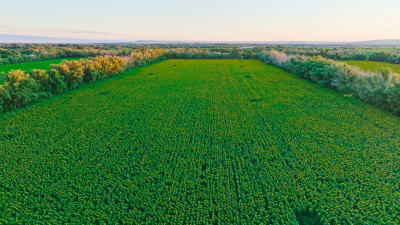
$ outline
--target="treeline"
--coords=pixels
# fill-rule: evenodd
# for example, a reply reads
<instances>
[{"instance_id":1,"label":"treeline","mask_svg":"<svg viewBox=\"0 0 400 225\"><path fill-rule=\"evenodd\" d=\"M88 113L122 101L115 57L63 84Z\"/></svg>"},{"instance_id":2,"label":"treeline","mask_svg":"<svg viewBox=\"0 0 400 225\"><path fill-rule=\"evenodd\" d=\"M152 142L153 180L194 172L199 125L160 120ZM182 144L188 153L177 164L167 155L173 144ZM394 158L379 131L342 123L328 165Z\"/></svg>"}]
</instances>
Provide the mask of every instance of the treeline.
<instances>
[{"instance_id":1,"label":"treeline","mask_svg":"<svg viewBox=\"0 0 400 225\"><path fill-rule=\"evenodd\" d=\"M372 61L392 63L396 64L400 64L400 49L396 48L392 48L385 51L380 48L349 48L343 47L337 48L335 47L331 48L309 47L278 46L271 48L268 50L275 49L290 55L321 56L325 58L337 60L351 60Z\"/></svg>"},{"instance_id":2,"label":"treeline","mask_svg":"<svg viewBox=\"0 0 400 225\"><path fill-rule=\"evenodd\" d=\"M18 63L23 62L45 60L61 58L73 58L77 57L82 58L93 57L101 55L125 56L129 55L132 51L139 51L143 49L163 49L168 52L166 56L170 58L197 58L224 59L234 58L237 59L242 58L247 59L254 58L256 54L262 51L275 49L290 55L321 56L325 58L337 60L356 60L386 62L400 64L400 49L396 48L387 49L366 47L327 47L305 46L259 45L212 44L140 44L128 43L126 44L0 44L0 64Z\"/></svg>"},{"instance_id":3,"label":"treeline","mask_svg":"<svg viewBox=\"0 0 400 225\"><path fill-rule=\"evenodd\" d=\"M7 111L26 106L27 104L58 94L81 87L83 85L106 79L114 76L124 71L138 66L142 66L147 64L164 58L164 50L154 49L133 52L128 56L123 57L115 56L98 56L94 58L69 61L64 61L59 64L54 64L50 66L49 70L43 70L35 69L31 70L27 73L21 70L11 70L4 79L4 84L0 85L0 111Z\"/></svg>"},{"instance_id":4,"label":"treeline","mask_svg":"<svg viewBox=\"0 0 400 225\"><path fill-rule=\"evenodd\" d=\"M125 44L0 44L0 64L11 64L25 62L65 58L83 58L108 55L117 56L126 56L130 55L132 51L141 51L145 49L162 49L167 51L175 48L175 52L170 54L179 54L179 57L194 57L192 56L201 54L197 51L206 51L201 55L213 58L221 58L238 57L241 55L245 55L251 51L242 52L241 48L249 46L245 45L217 44L140 44L129 43ZM185 49L191 49L186 51Z\"/></svg>"},{"instance_id":5,"label":"treeline","mask_svg":"<svg viewBox=\"0 0 400 225\"><path fill-rule=\"evenodd\" d=\"M123 57L124 59L127 63L127 69L143 66L151 63L165 59L165 54L166 50L162 49L142 49L138 51L132 51L128 57Z\"/></svg>"},{"instance_id":6,"label":"treeline","mask_svg":"<svg viewBox=\"0 0 400 225\"><path fill-rule=\"evenodd\" d=\"M378 107L385 109L394 113L400 116L400 75L392 72L389 67L378 72L367 72L352 66L332 60L326 59L320 56L311 57L291 55L274 50L262 52L258 54L259 59L269 64L274 65L287 71L298 75L302 78L316 82L320 85L338 90L346 94L353 95L361 99Z\"/></svg>"},{"instance_id":7,"label":"treeline","mask_svg":"<svg viewBox=\"0 0 400 225\"><path fill-rule=\"evenodd\" d=\"M84 58L109 55L116 56L127 56L134 50L140 50L144 47L137 45L109 44L36 44L0 44L0 64L11 64L25 62L65 58Z\"/></svg>"},{"instance_id":8,"label":"treeline","mask_svg":"<svg viewBox=\"0 0 400 225\"><path fill-rule=\"evenodd\" d=\"M257 56L255 52L250 49L242 49L235 46L231 49L221 48L211 49L189 48L179 48L167 50L165 54L167 59L255 59Z\"/></svg>"}]
</instances>

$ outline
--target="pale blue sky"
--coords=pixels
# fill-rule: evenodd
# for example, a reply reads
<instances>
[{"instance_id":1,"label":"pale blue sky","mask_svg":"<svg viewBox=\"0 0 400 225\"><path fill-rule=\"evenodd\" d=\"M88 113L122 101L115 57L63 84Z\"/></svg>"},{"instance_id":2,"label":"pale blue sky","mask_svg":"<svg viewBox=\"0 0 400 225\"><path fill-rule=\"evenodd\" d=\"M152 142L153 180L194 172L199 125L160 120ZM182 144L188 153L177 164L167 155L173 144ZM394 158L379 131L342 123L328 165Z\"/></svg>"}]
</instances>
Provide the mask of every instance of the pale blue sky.
<instances>
[{"instance_id":1,"label":"pale blue sky","mask_svg":"<svg viewBox=\"0 0 400 225\"><path fill-rule=\"evenodd\" d=\"M382 39L400 39L400 0L245 0L146 0L109 0L0 0L1 9L0 18L0 33L99 39L149 40L222 41L348 41Z\"/></svg>"}]
</instances>

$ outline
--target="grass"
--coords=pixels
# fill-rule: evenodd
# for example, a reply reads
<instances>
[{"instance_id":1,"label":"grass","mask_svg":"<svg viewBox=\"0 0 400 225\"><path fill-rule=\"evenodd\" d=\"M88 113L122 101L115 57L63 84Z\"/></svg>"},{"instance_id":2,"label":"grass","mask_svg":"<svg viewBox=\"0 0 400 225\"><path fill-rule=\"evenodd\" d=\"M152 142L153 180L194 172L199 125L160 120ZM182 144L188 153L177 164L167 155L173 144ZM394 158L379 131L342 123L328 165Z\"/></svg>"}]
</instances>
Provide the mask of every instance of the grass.
<instances>
[{"instance_id":1,"label":"grass","mask_svg":"<svg viewBox=\"0 0 400 225\"><path fill-rule=\"evenodd\" d=\"M10 64L0 65L0 83L2 83L2 72L5 73L9 72L11 70L17 70L19 69L27 72L28 71L32 69L48 69L51 63L52 64L57 64L64 60L77 60L81 58L63 58L61 59L57 59L40 61L28 62L22 63Z\"/></svg>"},{"instance_id":2,"label":"grass","mask_svg":"<svg viewBox=\"0 0 400 225\"><path fill-rule=\"evenodd\" d=\"M0 120L0 223L23 223L128 224L300 224L398 224L400 215L399 164L400 134L400 122L399 118L355 99L346 97L339 93L319 86L276 68L254 60L169 60L131 71L112 79L94 84L5 115Z\"/></svg>"},{"instance_id":3,"label":"grass","mask_svg":"<svg viewBox=\"0 0 400 225\"><path fill-rule=\"evenodd\" d=\"M353 66L356 66L364 70L371 71L373 72L378 71L383 68L391 68L393 72L400 73L400 64L394 64L383 62L364 61L343 61L346 63Z\"/></svg>"}]
</instances>

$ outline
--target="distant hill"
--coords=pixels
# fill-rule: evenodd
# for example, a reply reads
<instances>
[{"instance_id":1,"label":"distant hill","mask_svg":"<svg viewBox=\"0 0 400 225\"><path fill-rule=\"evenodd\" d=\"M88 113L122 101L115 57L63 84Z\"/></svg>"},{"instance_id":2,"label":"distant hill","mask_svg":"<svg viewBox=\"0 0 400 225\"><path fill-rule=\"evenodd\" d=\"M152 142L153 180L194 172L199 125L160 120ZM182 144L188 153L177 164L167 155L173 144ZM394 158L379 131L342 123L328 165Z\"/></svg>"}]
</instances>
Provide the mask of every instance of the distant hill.
<instances>
[{"instance_id":1,"label":"distant hill","mask_svg":"<svg viewBox=\"0 0 400 225\"><path fill-rule=\"evenodd\" d=\"M220 41L216 42L206 41L176 41L154 40L139 40L135 41L121 40L104 40L88 39L70 38L54 37L36 36L22 35L4 34L0 34L0 43L123 43L146 44L183 44L187 43L196 44L208 44L212 43L231 44L240 44L261 45L265 44L288 45L302 45L307 46L311 45L322 46L344 46L348 45L355 46L400 46L400 39L375 40L367 41L345 42L325 42L303 41L235 41L231 42L227 41Z\"/></svg>"},{"instance_id":2,"label":"distant hill","mask_svg":"<svg viewBox=\"0 0 400 225\"><path fill-rule=\"evenodd\" d=\"M375 40L367 41L355 42L361 44L380 45L400 45L400 39L384 39L382 40Z\"/></svg>"},{"instance_id":3,"label":"distant hill","mask_svg":"<svg viewBox=\"0 0 400 225\"><path fill-rule=\"evenodd\" d=\"M200 41L174 41L152 40L140 40L130 43L147 44L177 44L190 43L195 44L193 43L202 44L216 43L229 44L238 44L259 45L263 45L267 44L276 45L303 45L308 46L306 45L327 46L343 46L347 45L358 46L358 45L363 46L383 46L387 45L396 46L400 46L400 39L395 39L391 40L376 40L366 41L344 42L327 42L319 41L321 42L315 41L224 41L220 42Z\"/></svg>"}]
</instances>

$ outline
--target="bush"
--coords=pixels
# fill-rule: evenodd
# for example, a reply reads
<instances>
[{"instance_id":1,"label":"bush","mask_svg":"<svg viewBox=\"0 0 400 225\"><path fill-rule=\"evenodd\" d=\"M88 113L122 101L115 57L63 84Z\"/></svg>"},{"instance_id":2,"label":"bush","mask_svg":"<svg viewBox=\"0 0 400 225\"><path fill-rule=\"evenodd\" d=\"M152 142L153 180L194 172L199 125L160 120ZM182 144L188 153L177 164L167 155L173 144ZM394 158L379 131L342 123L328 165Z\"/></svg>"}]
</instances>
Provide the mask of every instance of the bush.
<instances>
[{"instance_id":1,"label":"bush","mask_svg":"<svg viewBox=\"0 0 400 225\"><path fill-rule=\"evenodd\" d=\"M395 83L393 87L390 88L385 90L385 94L387 95L387 104L391 106L391 110L397 115L400 115L400 83Z\"/></svg>"},{"instance_id":2,"label":"bush","mask_svg":"<svg viewBox=\"0 0 400 225\"><path fill-rule=\"evenodd\" d=\"M126 58L127 66L129 68L137 67L141 66L157 61L161 60L165 58L165 50L157 49L144 49L144 50L132 52L128 58Z\"/></svg>"},{"instance_id":3,"label":"bush","mask_svg":"<svg viewBox=\"0 0 400 225\"><path fill-rule=\"evenodd\" d=\"M29 73L30 77L35 80L38 85L37 84L37 89L36 91L40 93L44 93L50 91L48 90L49 84L49 75L47 71L45 70L37 69L33 69L29 71Z\"/></svg>"},{"instance_id":4,"label":"bush","mask_svg":"<svg viewBox=\"0 0 400 225\"><path fill-rule=\"evenodd\" d=\"M83 73L84 67L82 64L83 61L76 61L78 60L70 61L65 61L67 60L63 61L59 64L54 64L49 67L52 69L57 70L60 75L64 78L64 81L67 87L67 89L71 90L76 88L82 85L84 72Z\"/></svg>"},{"instance_id":5,"label":"bush","mask_svg":"<svg viewBox=\"0 0 400 225\"><path fill-rule=\"evenodd\" d=\"M64 77L55 69L50 69L48 75L49 73L49 82L47 87L46 88L47 90L53 94L59 94L63 92L67 89L67 86L65 82L64 81Z\"/></svg>"},{"instance_id":6,"label":"bush","mask_svg":"<svg viewBox=\"0 0 400 225\"><path fill-rule=\"evenodd\" d=\"M29 74L27 74L21 70L12 70L7 75L4 80L4 84L0 86L0 101L2 105L3 110L13 109L25 106L28 103L37 100L38 96L35 91L37 88L37 84L34 79L31 78Z\"/></svg>"}]
</instances>

